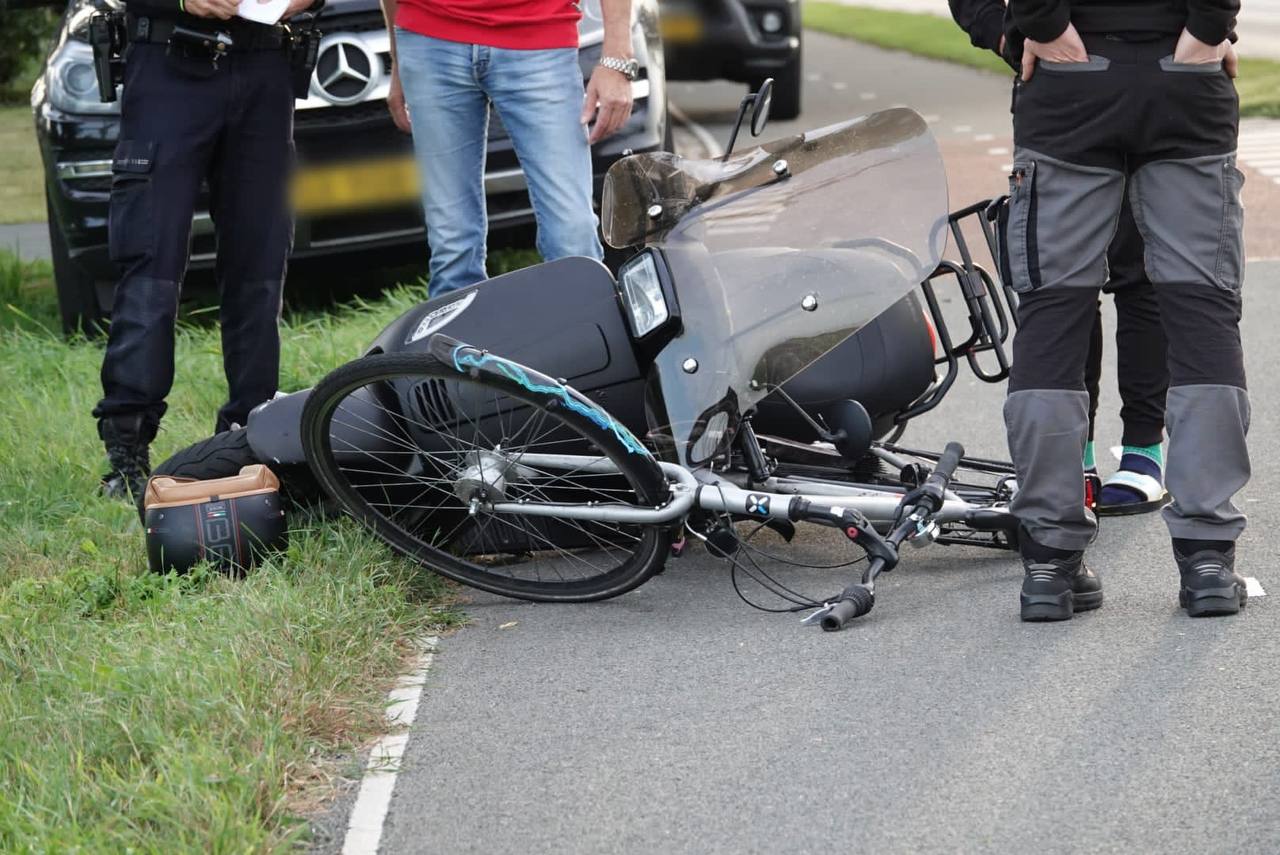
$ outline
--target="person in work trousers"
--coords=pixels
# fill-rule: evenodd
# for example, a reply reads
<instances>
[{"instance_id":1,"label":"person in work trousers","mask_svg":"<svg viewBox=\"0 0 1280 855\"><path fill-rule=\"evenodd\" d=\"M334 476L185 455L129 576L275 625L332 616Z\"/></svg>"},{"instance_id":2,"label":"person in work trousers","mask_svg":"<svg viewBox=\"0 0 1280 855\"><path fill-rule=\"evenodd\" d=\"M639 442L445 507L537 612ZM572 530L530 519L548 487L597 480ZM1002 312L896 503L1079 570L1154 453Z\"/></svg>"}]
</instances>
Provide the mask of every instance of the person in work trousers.
<instances>
[{"instance_id":1,"label":"person in work trousers","mask_svg":"<svg viewBox=\"0 0 1280 855\"><path fill-rule=\"evenodd\" d=\"M1122 450L1119 468L1103 482L1100 495L1095 496L1098 514L1131 514L1157 511L1167 497L1163 484L1164 407L1168 384L1165 337L1154 288L1144 269L1144 247L1126 194L1115 234L1107 250L1109 276L1102 290L1114 296L1118 318L1116 334L1118 384L1121 398ZM1022 39L1012 26L1004 0L950 0L951 14L976 47L992 51L1017 71L1020 67ZM1097 476L1095 438L1102 369L1104 331L1099 300L1090 341L1085 378L1089 399L1089 434L1082 463L1086 474Z\"/></svg>"},{"instance_id":2,"label":"person in work trousers","mask_svg":"<svg viewBox=\"0 0 1280 855\"><path fill-rule=\"evenodd\" d=\"M115 290L110 329L101 372L103 396L93 413L112 469L101 481L106 496L138 498L150 471L149 454L174 378L174 326L189 254L191 225L202 183L208 179L210 212L217 232L216 278L219 290L223 361L230 396L217 414L216 431L246 422L250 409L272 397L277 390L279 355L278 326L286 261L293 239L286 190L292 155L293 90L286 29L236 18L238 0L127 0L128 36L119 138L114 155L109 220L109 253L124 272ZM233 41L225 56L174 39L175 26L204 33L225 32ZM307 9L317 12L323 0L292 0L285 16Z\"/></svg>"},{"instance_id":3,"label":"person in work trousers","mask_svg":"<svg viewBox=\"0 0 1280 855\"><path fill-rule=\"evenodd\" d=\"M1079 463L1087 441L1089 399L1083 376L1099 291L1106 280L1106 254L1128 193L1168 341L1170 386L1165 407L1170 442L1165 480L1174 500L1164 511L1180 578L1179 601L1191 616L1234 614L1246 603L1246 583L1235 571L1235 542L1245 527L1245 517L1231 501L1251 475L1246 439L1250 416L1239 327L1243 265L1242 175L1236 167L1238 100L1224 62L1239 5L1235 0L1150 0L1122 5L1082 0L1010 0L1013 25L1026 36L1014 105L1015 146L1008 241L1014 288L1020 293L1019 326L1004 418L1020 487L1013 500L1025 573L1020 599L1023 620L1060 620L1102 604L1102 584L1082 559L1096 532L1096 519L1085 507Z\"/></svg>"}]
</instances>

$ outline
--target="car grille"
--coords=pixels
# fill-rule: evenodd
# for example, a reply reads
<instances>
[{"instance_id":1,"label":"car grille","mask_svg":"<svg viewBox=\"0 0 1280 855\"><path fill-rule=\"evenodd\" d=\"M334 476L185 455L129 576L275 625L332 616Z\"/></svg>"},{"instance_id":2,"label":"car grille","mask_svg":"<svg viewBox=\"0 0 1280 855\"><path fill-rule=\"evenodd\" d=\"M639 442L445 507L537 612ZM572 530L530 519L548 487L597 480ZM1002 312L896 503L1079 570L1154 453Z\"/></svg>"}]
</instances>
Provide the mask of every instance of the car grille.
<instances>
[{"instance_id":1,"label":"car grille","mask_svg":"<svg viewBox=\"0 0 1280 855\"><path fill-rule=\"evenodd\" d=\"M345 107L336 106L296 111L294 121L295 130L305 131L315 129L372 124L390 124L390 118L385 100L380 99Z\"/></svg>"},{"instance_id":2,"label":"car grille","mask_svg":"<svg viewBox=\"0 0 1280 855\"><path fill-rule=\"evenodd\" d=\"M365 32L376 31L385 29L385 23L382 13L374 11L362 13L337 15L329 18L321 15L317 23L318 30L325 34L337 32Z\"/></svg>"}]
</instances>

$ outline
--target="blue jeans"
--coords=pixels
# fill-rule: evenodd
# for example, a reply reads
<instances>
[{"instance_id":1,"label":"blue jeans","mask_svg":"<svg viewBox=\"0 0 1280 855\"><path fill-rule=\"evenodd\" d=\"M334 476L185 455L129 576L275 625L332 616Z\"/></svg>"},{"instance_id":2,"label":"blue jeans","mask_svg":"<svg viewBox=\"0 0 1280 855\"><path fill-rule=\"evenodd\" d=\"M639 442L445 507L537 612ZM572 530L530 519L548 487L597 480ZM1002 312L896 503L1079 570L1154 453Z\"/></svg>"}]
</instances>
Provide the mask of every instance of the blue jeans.
<instances>
[{"instance_id":1,"label":"blue jeans","mask_svg":"<svg viewBox=\"0 0 1280 855\"><path fill-rule=\"evenodd\" d=\"M485 264L487 221L483 182L487 141L488 105L493 104L509 134L525 176L537 223L537 248L546 261L568 256L603 258L592 201L592 162L585 128L579 120L585 94L577 49L513 50L439 40L397 28L396 35L400 77L413 124L414 148L423 187L424 208L430 248L430 292L433 297L487 279Z\"/></svg>"}]
</instances>

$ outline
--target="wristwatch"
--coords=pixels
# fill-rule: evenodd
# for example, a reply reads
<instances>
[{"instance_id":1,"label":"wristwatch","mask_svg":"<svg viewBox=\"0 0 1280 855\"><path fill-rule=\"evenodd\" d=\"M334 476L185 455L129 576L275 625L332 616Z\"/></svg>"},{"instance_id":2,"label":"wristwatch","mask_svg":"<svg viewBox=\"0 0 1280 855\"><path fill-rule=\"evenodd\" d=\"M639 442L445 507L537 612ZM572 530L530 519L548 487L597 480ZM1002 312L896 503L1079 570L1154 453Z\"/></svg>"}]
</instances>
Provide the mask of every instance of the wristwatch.
<instances>
[{"instance_id":1,"label":"wristwatch","mask_svg":"<svg viewBox=\"0 0 1280 855\"><path fill-rule=\"evenodd\" d=\"M599 60L598 65L622 73L630 81L636 80L638 76L639 64L635 58L625 59L605 56Z\"/></svg>"}]
</instances>

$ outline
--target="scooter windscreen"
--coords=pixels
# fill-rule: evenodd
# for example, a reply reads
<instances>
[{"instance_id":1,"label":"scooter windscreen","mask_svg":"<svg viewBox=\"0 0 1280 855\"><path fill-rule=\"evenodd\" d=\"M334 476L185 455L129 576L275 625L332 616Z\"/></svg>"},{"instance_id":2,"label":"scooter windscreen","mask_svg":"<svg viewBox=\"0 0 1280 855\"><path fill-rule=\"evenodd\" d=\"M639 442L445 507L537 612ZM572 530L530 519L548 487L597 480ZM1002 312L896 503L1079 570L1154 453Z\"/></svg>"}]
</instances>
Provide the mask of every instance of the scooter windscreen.
<instances>
[{"instance_id":1,"label":"scooter windscreen","mask_svg":"<svg viewBox=\"0 0 1280 855\"><path fill-rule=\"evenodd\" d=\"M615 246L645 242L662 250L679 305L681 332L659 353L650 410L674 443L680 462L695 467L722 453L735 434L742 414L905 296L935 270L945 247L948 205L946 176L940 153L925 121L911 109L895 108L764 145L723 162L685 160L667 153L633 156L614 164L606 178L603 212L605 238Z\"/></svg>"}]
</instances>

